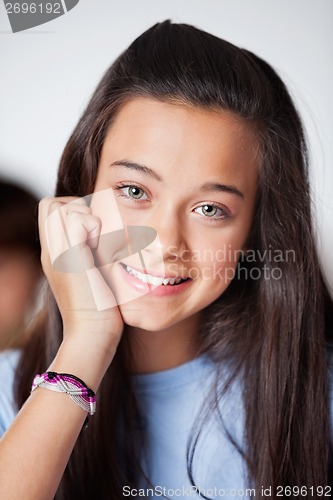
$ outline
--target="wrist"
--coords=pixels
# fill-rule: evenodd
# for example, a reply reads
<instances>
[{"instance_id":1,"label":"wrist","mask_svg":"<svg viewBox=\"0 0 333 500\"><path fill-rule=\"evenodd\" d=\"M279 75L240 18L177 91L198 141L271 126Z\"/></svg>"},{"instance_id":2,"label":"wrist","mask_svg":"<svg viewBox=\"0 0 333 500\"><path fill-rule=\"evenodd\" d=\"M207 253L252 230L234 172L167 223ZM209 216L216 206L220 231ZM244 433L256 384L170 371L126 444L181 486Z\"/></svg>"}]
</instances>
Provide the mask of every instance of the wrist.
<instances>
[{"instance_id":1,"label":"wrist","mask_svg":"<svg viewBox=\"0 0 333 500\"><path fill-rule=\"evenodd\" d=\"M93 312L89 310L85 311L75 311L75 314L62 313L62 317L64 328L64 338L67 332L72 336L77 334L79 338L84 335L90 337L94 334L94 337L101 336L101 338L113 340L117 336L121 335L124 326L119 312L115 311L111 314L105 311L99 312Z\"/></svg>"},{"instance_id":2,"label":"wrist","mask_svg":"<svg viewBox=\"0 0 333 500\"><path fill-rule=\"evenodd\" d=\"M118 343L114 343L114 345L107 348L101 345L96 344L94 337L87 338L83 336L80 338L65 338L62 343L54 360L48 369L57 372L69 373L78 377L84 381L86 385L96 392L106 371L113 359Z\"/></svg>"}]
</instances>

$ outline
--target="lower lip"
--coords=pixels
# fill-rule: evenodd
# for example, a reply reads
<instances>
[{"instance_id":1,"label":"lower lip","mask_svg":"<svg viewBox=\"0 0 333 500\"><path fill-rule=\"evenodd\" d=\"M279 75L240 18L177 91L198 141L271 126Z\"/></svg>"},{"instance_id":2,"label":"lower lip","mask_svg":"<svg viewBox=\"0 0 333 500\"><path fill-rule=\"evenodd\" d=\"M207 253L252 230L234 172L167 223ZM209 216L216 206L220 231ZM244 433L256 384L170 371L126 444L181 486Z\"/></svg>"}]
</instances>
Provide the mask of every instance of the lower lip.
<instances>
[{"instance_id":1,"label":"lower lip","mask_svg":"<svg viewBox=\"0 0 333 500\"><path fill-rule=\"evenodd\" d=\"M148 292L150 296L164 296L177 295L181 293L187 289L190 285L192 283L192 279L189 279L177 285L164 285L156 286L149 284L143 282L127 272L124 267L120 264L121 271L123 275L125 280L131 287L140 292L148 294Z\"/></svg>"}]
</instances>

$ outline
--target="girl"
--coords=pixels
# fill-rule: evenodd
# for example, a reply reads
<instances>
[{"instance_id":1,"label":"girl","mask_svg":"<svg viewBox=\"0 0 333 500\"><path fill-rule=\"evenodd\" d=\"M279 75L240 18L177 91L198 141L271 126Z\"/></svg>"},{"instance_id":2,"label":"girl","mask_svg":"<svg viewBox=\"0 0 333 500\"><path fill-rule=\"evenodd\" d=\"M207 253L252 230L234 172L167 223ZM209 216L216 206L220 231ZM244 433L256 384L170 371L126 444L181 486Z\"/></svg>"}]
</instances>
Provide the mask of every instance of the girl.
<instances>
[{"instance_id":1,"label":"girl","mask_svg":"<svg viewBox=\"0 0 333 500\"><path fill-rule=\"evenodd\" d=\"M312 498L332 495L328 481L330 448L328 350L333 306L319 268L311 222L306 149L301 122L284 84L269 65L251 53L190 26L165 22L154 26L137 39L107 71L67 144L61 160L55 199L44 200L39 208L43 267L52 291L32 338L21 353L11 352L2 360L0 420L4 431L15 416L10 404L14 390L16 406L22 408L0 442L0 481L2 498L113 499L141 496L199 496L203 497ZM90 418L88 427L81 429L88 411L93 414L97 391L96 414ZM149 241L144 236L150 228L158 234ZM139 228L139 233L129 233L132 226Z\"/></svg>"}]
</instances>

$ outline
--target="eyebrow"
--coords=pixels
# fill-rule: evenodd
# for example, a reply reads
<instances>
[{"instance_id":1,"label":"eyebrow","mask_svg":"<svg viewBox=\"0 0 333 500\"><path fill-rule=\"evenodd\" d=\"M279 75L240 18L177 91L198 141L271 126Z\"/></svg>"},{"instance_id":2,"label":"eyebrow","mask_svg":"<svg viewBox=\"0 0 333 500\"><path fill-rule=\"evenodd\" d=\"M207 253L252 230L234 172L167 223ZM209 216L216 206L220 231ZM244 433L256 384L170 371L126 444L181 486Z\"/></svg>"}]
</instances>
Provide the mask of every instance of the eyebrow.
<instances>
[{"instance_id":1,"label":"eyebrow","mask_svg":"<svg viewBox=\"0 0 333 500\"><path fill-rule=\"evenodd\" d=\"M112 163L109 167L124 167L133 170L138 171L151 177L160 182L162 181L162 177L149 167L135 162L131 162L126 160L119 160ZM219 183L212 182L208 182L200 186L199 189L207 191L215 191L228 193L236 196L244 200L244 195L239 189L232 185L227 185Z\"/></svg>"},{"instance_id":2,"label":"eyebrow","mask_svg":"<svg viewBox=\"0 0 333 500\"><path fill-rule=\"evenodd\" d=\"M114 162L109 166L113 167L112 166L118 167L116 166L124 167L129 169L138 171L151 177L161 182L163 180L162 179L155 171L148 167L134 162L132 162L125 160L119 160Z\"/></svg>"},{"instance_id":3,"label":"eyebrow","mask_svg":"<svg viewBox=\"0 0 333 500\"><path fill-rule=\"evenodd\" d=\"M244 194L237 188L235 186L222 184L218 183L206 183L201 186L201 189L208 191L215 191L224 192L235 195L236 196L242 199L244 199Z\"/></svg>"}]
</instances>

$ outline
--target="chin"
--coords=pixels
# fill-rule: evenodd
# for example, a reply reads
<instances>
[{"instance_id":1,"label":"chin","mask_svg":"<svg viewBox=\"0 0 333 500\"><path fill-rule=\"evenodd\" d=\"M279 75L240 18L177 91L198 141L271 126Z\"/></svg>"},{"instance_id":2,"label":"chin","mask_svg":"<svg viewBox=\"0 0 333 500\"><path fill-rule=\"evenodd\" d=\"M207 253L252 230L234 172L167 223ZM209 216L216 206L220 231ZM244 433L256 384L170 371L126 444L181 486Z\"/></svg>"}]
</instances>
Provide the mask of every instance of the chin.
<instances>
[{"instance_id":1,"label":"chin","mask_svg":"<svg viewBox=\"0 0 333 500\"><path fill-rule=\"evenodd\" d=\"M119 306L124 322L128 327L136 328L147 331L156 332L164 330L170 327L179 322L179 319L173 318L172 320L171 318L167 319L164 314L143 314L142 310L128 307L128 303L127 305Z\"/></svg>"}]
</instances>

